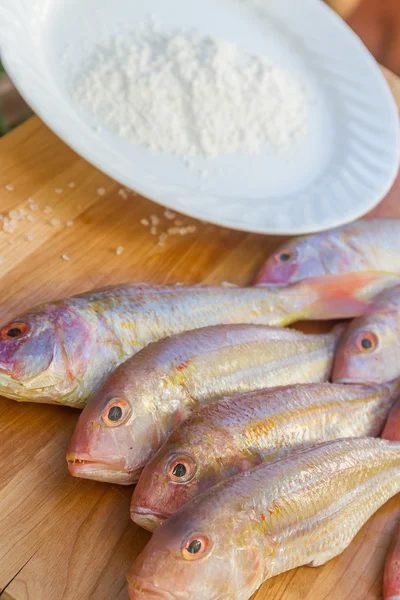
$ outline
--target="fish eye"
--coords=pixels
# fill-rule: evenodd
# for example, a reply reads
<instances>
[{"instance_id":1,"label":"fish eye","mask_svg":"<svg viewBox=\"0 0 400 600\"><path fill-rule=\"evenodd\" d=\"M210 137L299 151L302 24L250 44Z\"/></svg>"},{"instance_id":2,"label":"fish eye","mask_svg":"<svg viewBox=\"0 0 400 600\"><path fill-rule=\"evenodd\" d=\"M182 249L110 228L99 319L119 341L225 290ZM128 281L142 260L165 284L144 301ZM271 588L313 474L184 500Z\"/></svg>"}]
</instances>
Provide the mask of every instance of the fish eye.
<instances>
[{"instance_id":1,"label":"fish eye","mask_svg":"<svg viewBox=\"0 0 400 600\"><path fill-rule=\"evenodd\" d=\"M178 478L181 478L185 476L187 472L187 470L184 464L180 463L178 463L174 468L172 472L173 475Z\"/></svg>"},{"instance_id":2,"label":"fish eye","mask_svg":"<svg viewBox=\"0 0 400 600\"><path fill-rule=\"evenodd\" d=\"M211 541L205 534L194 533L183 543L182 548L182 555L185 560L193 561L203 557L211 551L212 545Z\"/></svg>"},{"instance_id":3,"label":"fish eye","mask_svg":"<svg viewBox=\"0 0 400 600\"><path fill-rule=\"evenodd\" d=\"M366 354L371 353L377 348L379 341L377 335L371 332L361 332L357 337L356 342L356 346L359 352Z\"/></svg>"},{"instance_id":4,"label":"fish eye","mask_svg":"<svg viewBox=\"0 0 400 600\"><path fill-rule=\"evenodd\" d=\"M117 422L118 421L122 418L123 412L121 407L119 406L112 406L109 410L108 415L108 419L113 422Z\"/></svg>"},{"instance_id":5,"label":"fish eye","mask_svg":"<svg viewBox=\"0 0 400 600\"><path fill-rule=\"evenodd\" d=\"M119 426L125 423L129 417L131 413L130 405L126 400L118 398L114 398L108 403L102 413L102 419L105 425L110 427L114 427Z\"/></svg>"},{"instance_id":6,"label":"fish eye","mask_svg":"<svg viewBox=\"0 0 400 600\"><path fill-rule=\"evenodd\" d=\"M1 335L2 339L7 340L19 339L25 335L29 330L29 324L22 322L15 322L1 329Z\"/></svg>"},{"instance_id":7,"label":"fish eye","mask_svg":"<svg viewBox=\"0 0 400 600\"><path fill-rule=\"evenodd\" d=\"M277 258L279 262L284 263L289 262L293 257L293 253L292 251L288 249L283 249L285 250L281 250L277 255Z\"/></svg>"},{"instance_id":8,"label":"fish eye","mask_svg":"<svg viewBox=\"0 0 400 600\"><path fill-rule=\"evenodd\" d=\"M189 455L183 454L178 455L174 455L167 465L167 473L170 480L175 483L186 483L192 480L196 472L197 468L197 464L193 457Z\"/></svg>"}]
</instances>

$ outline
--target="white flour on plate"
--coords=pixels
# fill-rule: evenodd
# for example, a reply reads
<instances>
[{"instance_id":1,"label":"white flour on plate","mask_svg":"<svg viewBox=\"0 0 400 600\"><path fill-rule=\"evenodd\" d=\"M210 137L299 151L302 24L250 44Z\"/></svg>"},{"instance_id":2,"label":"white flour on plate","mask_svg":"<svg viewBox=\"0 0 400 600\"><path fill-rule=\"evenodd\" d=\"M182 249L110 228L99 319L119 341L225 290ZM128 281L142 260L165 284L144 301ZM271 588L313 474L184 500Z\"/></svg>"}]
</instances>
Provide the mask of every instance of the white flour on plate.
<instances>
[{"instance_id":1,"label":"white flour on plate","mask_svg":"<svg viewBox=\"0 0 400 600\"><path fill-rule=\"evenodd\" d=\"M97 119L101 125L136 144L142 144L151 150L185 157L192 156L213 157L235 153L258 153L265 144L280 152L285 151L308 132L309 108L304 90L293 74L269 62L263 57L247 53L234 43L190 32L166 32L155 25L139 28L128 35L117 36L109 43L98 47L76 78L74 89L75 99Z\"/></svg>"}]
</instances>

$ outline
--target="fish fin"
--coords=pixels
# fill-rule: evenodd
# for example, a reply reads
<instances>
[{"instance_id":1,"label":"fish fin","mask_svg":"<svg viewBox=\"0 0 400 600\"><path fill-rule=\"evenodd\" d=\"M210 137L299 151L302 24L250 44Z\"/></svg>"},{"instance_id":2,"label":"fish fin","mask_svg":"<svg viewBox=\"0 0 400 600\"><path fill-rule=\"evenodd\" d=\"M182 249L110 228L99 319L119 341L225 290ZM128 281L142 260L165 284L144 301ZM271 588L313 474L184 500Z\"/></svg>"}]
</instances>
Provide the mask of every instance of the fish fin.
<instances>
[{"instance_id":1,"label":"fish fin","mask_svg":"<svg viewBox=\"0 0 400 600\"><path fill-rule=\"evenodd\" d=\"M368 304L368 308L366 310L365 315L368 315L376 313L385 313L383 314L397 313L400 307L392 305L389 303L376 302L373 300Z\"/></svg>"},{"instance_id":2,"label":"fish fin","mask_svg":"<svg viewBox=\"0 0 400 600\"><path fill-rule=\"evenodd\" d=\"M343 322L341 323L335 324L331 330L330 333L334 335L339 339L340 339L343 334L347 331L348 327L348 322Z\"/></svg>"},{"instance_id":3,"label":"fish fin","mask_svg":"<svg viewBox=\"0 0 400 600\"><path fill-rule=\"evenodd\" d=\"M316 558L306 565L305 566L312 568L320 567L329 561L336 556L337 556L337 552L327 551L327 552L319 554L318 558Z\"/></svg>"},{"instance_id":4,"label":"fish fin","mask_svg":"<svg viewBox=\"0 0 400 600\"><path fill-rule=\"evenodd\" d=\"M386 425L382 434L380 438L392 441L400 441L400 399L398 399L391 411L388 418Z\"/></svg>"},{"instance_id":5,"label":"fish fin","mask_svg":"<svg viewBox=\"0 0 400 600\"><path fill-rule=\"evenodd\" d=\"M338 275L329 275L311 278L297 283L299 293L305 293L312 297L311 291L315 294L315 299L306 307L302 318L307 319L318 319L322 320L331 319L352 318L362 316L372 310L372 299L383 290L400 283L400 277L390 273L375 271L346 273Z\"/></svg>"}]
</instances>

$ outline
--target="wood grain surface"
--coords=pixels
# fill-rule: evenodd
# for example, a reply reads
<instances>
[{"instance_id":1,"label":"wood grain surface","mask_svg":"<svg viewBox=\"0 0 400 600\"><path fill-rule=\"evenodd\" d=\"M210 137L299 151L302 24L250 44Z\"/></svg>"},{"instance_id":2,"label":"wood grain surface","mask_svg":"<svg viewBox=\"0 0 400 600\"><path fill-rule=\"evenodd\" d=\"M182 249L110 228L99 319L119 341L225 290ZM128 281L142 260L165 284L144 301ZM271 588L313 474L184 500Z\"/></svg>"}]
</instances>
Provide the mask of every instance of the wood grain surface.
<instances>
[{"instance_id":1,"label":"wood grain surface","mask_svg":"<svg viewBox=\"0 0 400 600\"><path fill-rule=\"evenodd\" d=\"M17 222L13 233L0 232L0 302L2 323L36 303L77 293L91 288L128 281L206 283L229 281L239 284L249 283L266 256L282 240L237 232L179 217L185 225L196 225L196 233L169 237L163 248L140 221L156 214L160 219L159 234L171 226L160 206L125 190L82 160L45 127L36 117L0 141L0 213L25 207L30 218ZM0 598L6 600L127 600L125 576L131 563L150 536L129 520L129 502L132 489L74 479L68 475L64 454L79 413L71 409L41 405L21 404L0 398ZM319 569L304 568L292 571L266 583L254 597L259 600L376 600L380 598L384 558L400 511L400 500L398 496L383 507L367 524L344 554ZM118 246L125 248L120 256L115 252Z\"/></svg>"},{"instance_id":2,"label":"wood grain surface","mask_svg":"<svg viewBox=\"0 0 400 600\"><path fill-rule=\"evenodd\" d=\"M338 13L345 19L349 17L360 4L363 0L326 0L329 5Z\"/></svg>"}]
</instances>

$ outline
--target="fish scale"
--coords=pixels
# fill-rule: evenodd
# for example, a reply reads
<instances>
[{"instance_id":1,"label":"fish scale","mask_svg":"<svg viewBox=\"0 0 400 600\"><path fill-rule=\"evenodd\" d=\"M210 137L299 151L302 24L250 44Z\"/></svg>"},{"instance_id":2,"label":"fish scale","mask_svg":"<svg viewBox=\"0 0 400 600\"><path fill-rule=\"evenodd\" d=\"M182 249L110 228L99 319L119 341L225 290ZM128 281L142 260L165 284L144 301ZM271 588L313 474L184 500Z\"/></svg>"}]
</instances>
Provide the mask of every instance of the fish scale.
<instances>
[{"instance_id":1,"label":"fish scale","mask_svg":"<svg viewBox=\"0 0 400 600\"><path fill-rule=\"evenodd\" d=\"M312 559L310 566L320 566L343 551L351 542L361 528L382 504L396 494L399 489L400 478L397 469L393 469L383 474L372 477L355 491L348 492L337 502L330 507L328 511L320 511L316 517L320 524L318 537L315 536L311 525L298 528L289 536L281 536L288 548L293 548L292 557L292 564L282 560L281 565L273 574L277 574L304 563L304 555L308 547L312 553L318 555L317 559ZM322 483L329 486L329 483ZM335 483L330 488L334 487Z\"/></svg>"},{"instance_id":2,"label":"fish scale","mask_svg":"<svg viewBox=\"0 0 400 600\"><path fill-rule=\"evenodd\" d=\"M134 491L131 504L131 516L134 521L145 528L153 530L164 520L187 502L215 484L236 474L294 451L312 446L324 441L345 437L380 436L393 405L400 397L400 381L382 385L345 385L325 383L307 384L255 391L233 397L228 397L210 405L202 407L185 422L175 429L167 441L146 466ZM170 476L174 458L185 467L185 473L177 484Z\"/></svg>"},{"instance_id":3,"label":"fish scale","mask_svg":"<svg viewBox=\"0 0 400 600\"><path fill-rule=\"evenodd\" d=\"M240 474L213 487L188 503L163 524L153 535L149 543L133 564L128 576L130 600L144 600L157 597L175 600L195 597L199 600L247 600L266 579L293 568L305 565L319 566L343 552L367 520L388 500L400 491L400 443L370 438L333 440L310 449L294 453L287 457ZM198 541L196 552L199 556L185 554L185 550L194 539Z\"/></svg>"},{"instance_id":4,"label":"fish scale","mask_svg":"<svg viewBox=\"0 0 400 600\"><path fill-rule=\"evenodd\" d=\"M328 334L307 335L294 330L257 325L236 324L208 327L169 337L149 345L117 368L84 409L73 436L67 457L71 474L78 476L128 484L137 480L138 472L161 446L175 427L189 416L191 412L226 395L234 396L242 392L284 384L326 381L330 376L335 350L343 330L340 325ZM104 421L104 412L116 399L125 403L122 407L129 406L129 416L120 425L113 423L109 426Z\"/></svg>"},{"instance_id":5,"label":"fish scale","mask_svg":"<svg viewBox=\"0 0 400 600\"><path fill-rule=\"evenodd\" d=\"M260 337L264 337L261 341L243 345L235 343L223 350L219 349L214 351L210 350L192 359L189 366L182 371L179 376L185 383L185 387L190 395L199 399L216 397L235 389L235 393L252 389L258 389L260 380L268 381L268 387L299 382L299 378L303 381L320 381L329 378L329 356L332 350L332 345L325 344L329 338L314 336L299 338L297 334L291 331L285 332L279 332L280 339L271 335L269 344L265 343L265 333L260 329ZM215 368L218 370L218 380L216 380ZM232 356L232 347L236 355ZM255 383L249 385L250 380Z\"/></svg>"},{"instance_id":6,"label":"fish scale","mask_svg":"<svg viewBox=\"0 0 400 600\"><path fill-rule=\"evenodd\" d=\"M371 445L359 439L352 449L350 442L336 443L333 454L329 449L329 445L316 449L292 459L285 459L269 471L268 492L264 496L258 485L264 485L262 467L259 472L261 482L256 481L251 493L261 500L261 506L266 508L268 533L273 536L280 549L269 577L298 566L312 563L316 566L322 564L343 551L361 527L384 502L400 491L400 443L396 450L371 452ZM281 559L288 547L293 560L292 565ZM333 541L327 533L330 529L336 533ZM250 476L248 483L254 484L255 478ZM318 522L318 535L314 534ZM381 473L382 461L385 468ZM279 482L278 477L285 481Z\"/></svg>"},{"instance_id":7,"label":"fish scale","mask_svg":"<svg viewBox=\"0 0 400 600\"><path fill-rule=\"evenodd\" d=\"M351 317L364 314L372 297L382 290L400 283L399 277L384 273L344 275L339 281L325 278L296 283L291 286L228 287L180 286L154 286L142 284L128 284L99 290L37 307L18 317L0 329L0 394L15 400L61 404L81 408L85 405L88 398L95 393L115 368L150 343L181 332L219 324L249 323L263 325L285 325L300 319L326 319Z\"/></svg>"}]
</instances>

